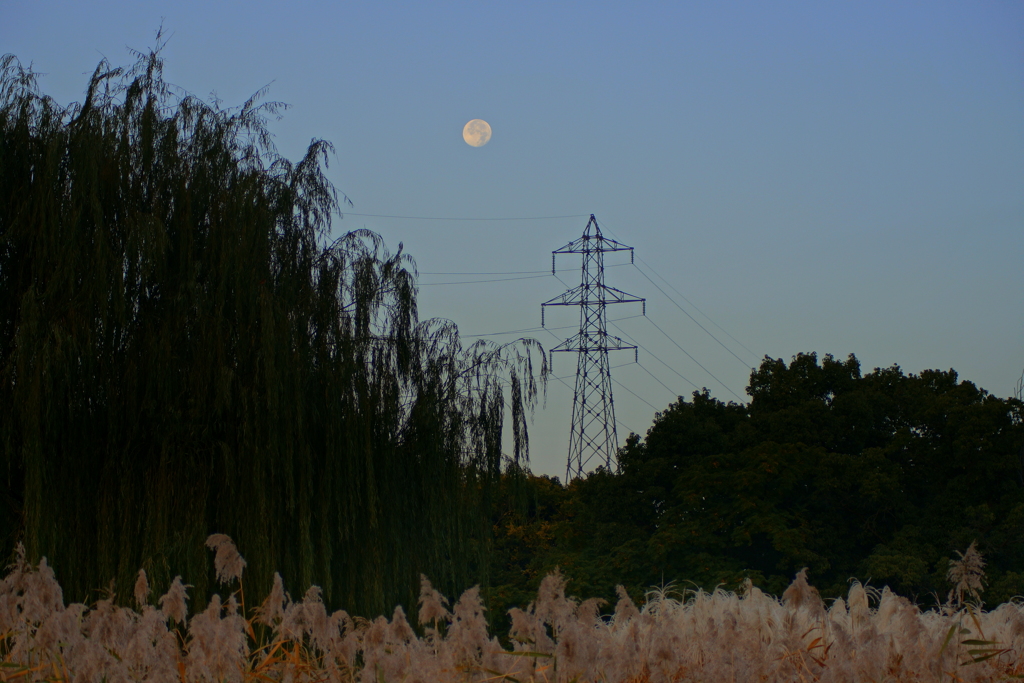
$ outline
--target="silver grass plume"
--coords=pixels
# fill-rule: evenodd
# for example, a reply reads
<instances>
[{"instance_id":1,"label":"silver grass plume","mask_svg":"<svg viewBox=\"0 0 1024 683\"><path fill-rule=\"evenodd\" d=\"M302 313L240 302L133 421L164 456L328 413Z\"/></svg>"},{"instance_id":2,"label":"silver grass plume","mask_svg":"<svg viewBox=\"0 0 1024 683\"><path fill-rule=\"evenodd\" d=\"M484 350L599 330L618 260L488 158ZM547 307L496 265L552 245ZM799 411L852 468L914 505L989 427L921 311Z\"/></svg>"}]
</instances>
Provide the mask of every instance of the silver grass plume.
<instances>
[{"instance_id":1,"label":"silver grass plume","mask_svg":"<svg viewBox=\"0 0 1024 683\"><path fill-rule=\"evenodd\" d=\"M283 581L279 573L275 571L273 587L270 593L264 601L257 609L257 622L272 627L283 619L285 613L285 609L289 601L288 596L283 587Z\"/></svg>"},{"instance_id":2,"label":"silver grass plume","mask_svg":"<svg viewBox=\"0 0 1024 683\"><path fill-rule=\"evenodd\" d=\"M185 624L187 619L187 587L182 581L180 576L176 576L173 581L167 593L160 598L158 602L162 613L166 619L169 619L178 624Z\"/></svg>"},{"instance_id":3,"label":"silver grass plume","mask_svg":"<svg viewBox=\"0 0 1024 683\"><path fill-rule=\"evenodd\" d=\"M140 569L138 575L133 591L133 595L137 606L141 609L147 603L150 592L150 586L149 586L146 573L144 569Z\"/></svg>"},{"instance_id":4,"label":"silver grass plume","mask_svg":"<svg viewBox=\"0 0 1024 683\"><path fill-rule=\"evenodd\" d=\"M981 554L976 547L977 542L973 541L964 553L957 552L959 559L950 560L946 579L954 586L947 596L947 604L956 608L963 605L965 594L970 596L977 602L981 602L980 594L984 589L983 583L985 578L984 568L985 562Z\"/></svg>"},{"instance_id":5,"label":"silver grass plume","mask_svg":"<svg viewBox=\"0 0 1024 683\"><path fill-rule=\"evenodd\" d=\"M207 538L206 546L216 552L214 564L217 580L222 584L226 584L232 581L241 579L243 570L246 565L245 561L239 554L232 539L224 534L212 534Z\"/></svg>"},{"instance_id":6,"label":"silver grass plume","mask_svg":"<svg viewBox=\"0 0 1024 683\"><path fill-rule=\"evenodd\" d=\"M426 576L421 574L421 588L418 600L418 611L417 620L420 625L432 624L436 630L438 624L445 624L450 620L451 615L447 608L448 600L436 590Z\"/></svg>"}]
</instances>

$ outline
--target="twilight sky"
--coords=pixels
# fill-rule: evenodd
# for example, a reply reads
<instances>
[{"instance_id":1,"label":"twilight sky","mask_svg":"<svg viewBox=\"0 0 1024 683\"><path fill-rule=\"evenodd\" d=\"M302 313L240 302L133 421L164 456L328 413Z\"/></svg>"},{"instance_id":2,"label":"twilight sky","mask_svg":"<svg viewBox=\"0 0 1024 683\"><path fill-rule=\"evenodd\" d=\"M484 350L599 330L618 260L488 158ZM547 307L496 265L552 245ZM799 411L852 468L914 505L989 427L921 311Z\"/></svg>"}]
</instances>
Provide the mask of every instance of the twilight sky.
<instances>
[{"instance_id":1,"label":"twilight sky","mask_svg":"<svg viewBox=\"0 0 1024 683\"><path fill-rule=\"evenodd\" d=\"M449 317L465 335L488 335L497 342L533 335L548 348L573 332L579 321L569 310L552 310L540 331L540 303L579 282L578 263L560 256L558 279L550 276L551 251L578 237L592 212L608 235L635 247L639 266L609 267L607 283L648 300L646 321L632 304L610 307L611 332L642 344L638 366L627 352L612 357L620 443L630 430L645 433L656 410L704 385L721 400L744 398L750 370L764 355L787 359L799 352L857 354L864 371L899 364L906 372L951 368L1000 397L1010 395L1024 367L1024 3L1015 0L962 2L516 2L65 2L0 0L0 50L43 72L42 89L63 104L82 99L87 76L103 56L118 66L133 61L126 48L148 49L161 22L170 38L164 52L167 80L201 96L212 93L231 106L270 83L269 98L293 105L274 127L280 152L295 160L313 137L329 139L338 149L328 175L355 204L334 229L370 228L413 255L421 272L420 317ZM575 357L559 353L546 404L534 416L531 465L535 472L564 476ZM476 117L490 122L494 137L482 148L463 142L462 125ZM495 221L425 220L421 218L551 218Z\"/></svg>"}]
</instances>

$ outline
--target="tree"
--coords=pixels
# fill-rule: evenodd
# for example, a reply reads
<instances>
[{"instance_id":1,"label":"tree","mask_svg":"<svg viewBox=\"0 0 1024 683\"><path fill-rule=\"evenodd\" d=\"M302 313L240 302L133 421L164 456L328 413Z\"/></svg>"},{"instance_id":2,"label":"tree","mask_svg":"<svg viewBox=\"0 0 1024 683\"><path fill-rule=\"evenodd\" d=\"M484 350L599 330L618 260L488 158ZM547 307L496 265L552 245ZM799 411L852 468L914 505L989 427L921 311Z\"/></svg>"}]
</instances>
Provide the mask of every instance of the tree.
<instances>
[{"instance_id":1,"label":"tree","mask_svg":"<svg viewBox=\"0 0 1024 683\"><path fill-rule=\"evenodd\" d=\"M657 413L644 439L632 434L619 453L620 473L598 472L571 485L560 508L565 542L535 562L573 566L565 574L609 598L615 582L636 590L669 581L694 582L708 589L720 584L736 588L746 577L770 591L781 592L805 565L824 596L846 595L850 576L881 583L924 602L945 594L949 558L976 539L988 562L988 600L1000 602L1024 591L1024 479L1020 475L1018 452L1024 437L1023 403L1017 399L999 399L948 371L930 370L907 375L898 367L878 368L864 375L854 355L842 360L810 353L797 355L789 362L768 357L751 374L749 405L719 402L704 390Z\"/></svg>"},{"instance_id":2,"label":"tree","mask_svg":"<svg viewBox=\"0 0 1024 683\"><path fill-rule=\"evenodd\" d=\"M319 584L326 601L366 615L414 602L421 571L451 595L487 577L489 493L499 477L505 412L511 413L515 459L526 463L526 415L547 362L535 343L462 346L451 322L417 320L414 263L401 251L389 253L378 236L362 230L329 241L332 215L341 210L340 198L324 174L332 146L316 139L297 163L276 155L265 121L282 106L253 98L232 111L181 94L163 81L159 48L127 70L98 65L82 104L64 108L38 91L35 74L7 55L0 64L0 451L4 508L0 522L6 552L23 539L32 560L46 554L69 598L81 600L112 579L125 599L141 566L159 587L179 574L193 585L201 606L213 584L202 542L211 531L230 534L248 560L249 600L269 590L274 571L296 582L293 591Z\"/></svg>"}]
</instances>

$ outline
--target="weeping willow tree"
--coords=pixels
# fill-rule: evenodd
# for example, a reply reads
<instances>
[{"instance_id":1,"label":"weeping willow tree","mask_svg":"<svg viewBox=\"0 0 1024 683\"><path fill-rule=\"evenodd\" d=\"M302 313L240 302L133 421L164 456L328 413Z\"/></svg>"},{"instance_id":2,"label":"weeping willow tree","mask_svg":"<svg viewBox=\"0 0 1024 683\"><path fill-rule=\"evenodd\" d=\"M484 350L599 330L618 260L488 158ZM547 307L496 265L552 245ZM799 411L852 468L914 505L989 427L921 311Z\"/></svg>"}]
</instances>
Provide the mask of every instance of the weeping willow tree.
<instances>
[{"instance_id":1,"label":"weeping willow tree","mask_svg":"<svg viewBox=\"0 0 1024 683\"><path fill-rule=\"evenodd\" d=\"M265 122L282 108L255 97L237 109L223 109L168 86L158 49L124 70L101 63L92 76L83 103L64 108L40 92L35 75L9 55L0 64L0 444L2 451L2 534L8 551L21 540L32 557L47 556L69 598L90 599L111 581L125 598L140 567L158 588L180 574L190 584L200 606L214 586L204 540L211 531L231 534L248 562L245 586L251 600L267 590L276 570L296 593L319 584L328 603L369 615L411 600L421 571L453 593L485 577L490 490L502 468L502 423L511 422L513 461L526 458L525 420L547 368L543 353L533 342L462 347L452 323L417 320L414 264L401 250L390 255L377 235L359 230L330 243L331 220L343 202L324 175L331 146L315 139L302 159L294 163L276 154Z\"/></svg>"}]
</instances>

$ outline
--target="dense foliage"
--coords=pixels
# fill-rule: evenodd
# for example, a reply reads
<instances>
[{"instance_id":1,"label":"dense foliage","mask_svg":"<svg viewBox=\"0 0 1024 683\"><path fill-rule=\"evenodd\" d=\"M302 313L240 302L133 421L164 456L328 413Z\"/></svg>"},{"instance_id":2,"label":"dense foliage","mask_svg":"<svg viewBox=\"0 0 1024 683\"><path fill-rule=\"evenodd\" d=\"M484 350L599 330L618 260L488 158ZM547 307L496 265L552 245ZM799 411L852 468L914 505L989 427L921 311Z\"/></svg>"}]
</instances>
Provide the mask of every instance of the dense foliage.
<instances>
[{"instance_id":1,"label":"dense foliage","mask_svg":"<svg viewBox=\"0 0 1024 683\"><path fill-rule=\"evenodd\" d=\"M599 471L566 487L549 478L516 475L525 483L530 506L524 510L513 495L495 525L498 538L493 593L496 604L513 605L527 598L547 571L560 565L576 594L613 596L615 583L624 583L636 596L649 586L665 584L737 587L745 578L778 595L803 566L826 597L846 594L850 577L886 586L925 605L946 601L948 563L975 540L987 563L986 603L992 606L1024 592L1024 405L1020 400L996 398L949 370L906 374L897 366L862 374L858 360L799 354L790 363L768 358L751 374L749 405L724 404L703 391L658 413L644 439L632 434L619 453L620 473Z\"/></svg>"},{"instance_id":2,"label":"dense foliage","mask_svg":"<svg viewBox=\"0 0 1024 683\"><path fill-rule=\"evenodd\" d=\"M126 70L99 64L82 104L64 108L39 92L34 74L8 55L0 63L0 490L0 552L7 558L22 539L31 561L46 555L69 598L84 600L113 579L118 596L125 599L141 566L159 587L182 575L202 606L212 580L202 540L215 531L234 536L251 568L250 598L267 593L275 570L295 581L295 591L317 583L326 602L371 615L414 600L421 571L453 593L486 579L489 493L500 472L503 420L511 413L515 459L526 446L524 415L536 394L537 348L529 342L499 349L481 343L464 350L451 323L417 320L414 271L408 256L388 253L377 236L363 231L327 241L339 198L323 173L331 147L317 139L295 164L275 154L265 122L280 106L250 101L231 111L180 93L164 81L158 50Z\"/></svg>"}]
</instances>

